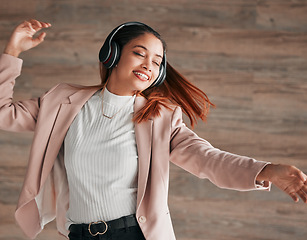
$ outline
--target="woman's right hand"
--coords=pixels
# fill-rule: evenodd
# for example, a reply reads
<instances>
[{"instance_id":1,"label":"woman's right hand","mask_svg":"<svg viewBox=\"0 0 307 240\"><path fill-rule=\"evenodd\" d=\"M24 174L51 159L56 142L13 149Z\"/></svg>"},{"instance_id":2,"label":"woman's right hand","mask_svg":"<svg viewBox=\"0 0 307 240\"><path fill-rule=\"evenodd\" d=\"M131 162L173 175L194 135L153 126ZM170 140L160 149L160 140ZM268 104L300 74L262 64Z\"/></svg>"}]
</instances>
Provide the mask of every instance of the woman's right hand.
<instances>
[{"instance_id":1,"label":"woman's right hand","mask_svg":"<svg viewBox=\"0 0 307 240\"><path fill-rule=\"evenodd\" d=\"M5 48L4 53L9 54L13 56L18 57L21 52L25 51L37 46L38 45L42 42L43 42L46 35L45 31L41 33L35 38L33 38L34 34L40 30L44 28L47 28L51 26L51 24L32 19L28 21L25 21L16 27L12 34L8 43Z\"/></svg>"}]
</instances>

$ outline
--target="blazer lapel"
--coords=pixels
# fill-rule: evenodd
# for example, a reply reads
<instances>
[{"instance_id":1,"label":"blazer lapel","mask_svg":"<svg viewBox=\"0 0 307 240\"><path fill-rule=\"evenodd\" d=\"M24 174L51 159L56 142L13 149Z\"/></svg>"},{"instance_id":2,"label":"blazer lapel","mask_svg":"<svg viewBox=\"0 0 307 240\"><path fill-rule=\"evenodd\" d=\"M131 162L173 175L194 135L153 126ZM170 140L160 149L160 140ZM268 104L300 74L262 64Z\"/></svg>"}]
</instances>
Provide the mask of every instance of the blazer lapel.
<instances>
[{"instance_id":1,"label":"blazer lapel","mask_svg":"<svg viewBox=\"0 0 307 240\"><path fill-rule=\"evenodd\" d=\"M54 120L54 125L51 131L50 136L49 143L46 150L45 159L43 166L41 178L41 187L46 179L49 173L52 168L60 148L62 144L69 127L73 120L87 100L97 91L102 87L98 86L93 86L95 87L90 87L80 90L68 97L68 101L63 103L59 106L59 110Z\"/></svg>"},{"instance_id":2,"label":"blazer lapel","mask_svg":"<svg viewBox=\"0 0 307 240\"><path fill-rule=\"evenodd\" d=\"M153 121L149 120L144 122L135 124L135 133L137 146L139 163L138 180L137 204L137 209L138 209L142 200L144 196L148 179L149 173L151 156L152 134L152 129ZM146 99L142 97L137 97L135 101L135 105L134 110L135 113L143 107L146 102Z\"/></svg>"}]
</instances>

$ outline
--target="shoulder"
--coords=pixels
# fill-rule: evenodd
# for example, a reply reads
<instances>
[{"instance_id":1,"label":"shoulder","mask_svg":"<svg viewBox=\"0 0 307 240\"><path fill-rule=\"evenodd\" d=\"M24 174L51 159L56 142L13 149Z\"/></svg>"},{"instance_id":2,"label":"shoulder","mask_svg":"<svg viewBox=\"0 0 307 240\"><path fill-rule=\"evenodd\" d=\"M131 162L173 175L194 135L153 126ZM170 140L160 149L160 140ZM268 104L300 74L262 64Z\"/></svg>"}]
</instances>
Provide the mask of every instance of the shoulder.
<instances>
[{"instance_id":1,"label":"shoulder","mask_svg":"<svg viewBox=\"0 0 307 240\"><path fill-rule=\"evenodd\" d=\"M43 95L43 98L48 96L48 95L57 93L62 92L74 92L80 90L84 88L84 86L73 84L64 83L60 83L54 86Z\"/></svg>"},{"instance_id":2,"label":"shoulder","mask_svg":"<svg viewBox=\"0 0 307 240\"><path fill-rule=\"evenodd\" d=\"M166 116L172 118L173 118L174 114L179 111L180 113L181 111L181 110L180 106L170 103L166 104L162 103L160 105L161 109L160 111L162 116Z\"/></svg>"},{"instance_id":3,"label":"shoulder","mask_svg":"<svg viewBox=\"0 0 307 240\"><path fill-rule=\"evenodd\" d=\"M85 86L76 84L64 83L59 83L53 87L48 91L44 93L41 97L42 101L43 100L46 98L50 98L57 97L55 98L67 97L79 91L84 90L96 89L99 86Z\"/></svg>"},{"instance_id":4,"label":"shoulder","mask_svg":"<svg viewBox=\"0 0 307 240\"><path fill-rule=\"evenodd\" d=\"M182 111L181 106L170 103L169 104L161 103L160 106L159 116L154 117L153 120L156 121L161 121L165 123L169 123L167 125L171 126L171 128L175 126L174 125L182 123Z\"/></svg>"}]
</instances>

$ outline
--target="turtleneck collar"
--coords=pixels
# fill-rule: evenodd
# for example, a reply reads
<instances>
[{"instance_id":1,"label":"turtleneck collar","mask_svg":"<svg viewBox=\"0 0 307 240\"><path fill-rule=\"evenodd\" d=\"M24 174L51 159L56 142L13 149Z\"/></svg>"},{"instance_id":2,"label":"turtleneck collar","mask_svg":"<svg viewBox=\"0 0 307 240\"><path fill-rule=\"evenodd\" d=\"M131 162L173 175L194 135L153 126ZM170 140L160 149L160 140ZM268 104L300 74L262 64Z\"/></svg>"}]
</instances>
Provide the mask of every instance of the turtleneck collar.
<instances>
[{"instance_id":1,"label":"turtleneck collar","mask_svg":"<svg viewBox=\"0 0 307 240\"><path fill-rule=\"evenodd\" d=\"M124 104L128 101L132 103L134 102L135 96L136 95L130 96L124 96L118 95L111 93L106 87L103 92L101 92L102 97L103 101L103 102L117 106L120 106ZM126 105L131 105L129 104L128 104Z\"/></svg>"}]
</instances>

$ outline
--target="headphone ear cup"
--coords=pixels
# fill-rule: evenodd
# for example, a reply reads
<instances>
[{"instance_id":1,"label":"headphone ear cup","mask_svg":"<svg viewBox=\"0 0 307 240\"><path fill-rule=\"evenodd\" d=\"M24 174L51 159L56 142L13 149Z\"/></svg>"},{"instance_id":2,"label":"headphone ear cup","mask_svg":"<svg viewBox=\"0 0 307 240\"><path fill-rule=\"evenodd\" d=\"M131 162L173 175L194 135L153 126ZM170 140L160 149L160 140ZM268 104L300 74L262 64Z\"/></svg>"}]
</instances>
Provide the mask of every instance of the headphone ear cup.
<instances>
[{"instance_id":1,"label":"headphone ear cup","mask_svg":"<svg viewBox=\"0 0 307 240\"><path fill-rule=\"evenodd\" d=\"M166 77L166 68L167 64L165 52L164 55L162 63L159 70L159 74L155 81L154 81L150 87L157 87L161 85L164 81Z\"/></svg>"},{"instance_id":2,"label":"headphone ear cup","mask_svg":"<svg viewBox=\"0 0 307 240\"><path fill-rule=\"evenodd\" d=\"M152 85L152 87L156 87L161 85L163 82L165 78L165 70L163 64L160 68L158 77L156 79Z\"/></svg>"},{"instance_id":3,"label":"headphone ear cup","mask_svg":"<svg viewBox=\"0 0 307 240\"><path fill-rule=\"evenodd\" d=\"M115 66L118 62L120 57L120 49L117 43L113 41L111 43L111 52L109 57L104 63L103 61L103 65L107 68L111 68Z\"/></svg>"}]
</instances>

